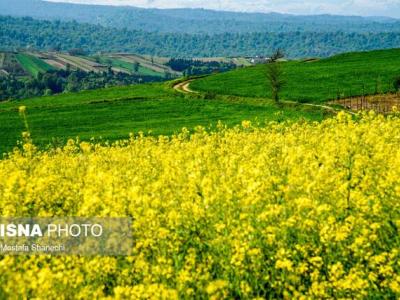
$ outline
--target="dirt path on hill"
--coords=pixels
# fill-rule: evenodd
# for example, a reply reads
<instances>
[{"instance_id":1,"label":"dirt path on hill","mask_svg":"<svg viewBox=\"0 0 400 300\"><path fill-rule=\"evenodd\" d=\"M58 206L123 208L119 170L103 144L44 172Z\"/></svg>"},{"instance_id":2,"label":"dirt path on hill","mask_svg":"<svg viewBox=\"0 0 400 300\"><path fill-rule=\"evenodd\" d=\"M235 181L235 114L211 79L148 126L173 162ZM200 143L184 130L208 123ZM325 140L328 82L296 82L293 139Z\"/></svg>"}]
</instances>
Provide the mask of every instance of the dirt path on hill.
<instances>
[{"instance_id":1,"label":"dirt path on hill","mask_svg":"<svg viewBox=\"0 0 400 300\"><path fill-rule=\"evenodd\" d=\"M342 109L337 109L333 107L327 105L323 105L310 103L301 103L293 101L281 101L282 103L293 104L297 104L299 105L312 107L319 108L330 111L336 113L340 111L342 111ZM351 114L355 114L354 112L348 111L347 112Z\"/></svg>"},{"instance_id":2,"label":"dirt path on hill","mask_svg":"<svg viewBox=\"0 0 400 300\"><path fill-rule=\"evenodd\" d=\"M179 92L187 94L200 94L200 92L192 90L190 86L191 83L197 79L190 79L178 83L173 86L173 89ZM333 112L334 114L342 110L326 105L322 105L309 103L301 103L293 101L281 101L281 103L292 104L300 105L318 108ZM349 112L350 114L354 114L353 112Z\"/></svg>"},{"instance_id":3,"label":"dirt path on hill","mask_svg":"<svg viewBox=\"0 0 400 300\"><path fill-rule=\"evenodd\" d=\"M191 89L190 88L190 83L194 81L194 79L189 79L191 80L187 80L178 83L173 86L173 89L182 93L189 94L198 94L199 92L194 91Z\"/></svg>"}]
</instances>

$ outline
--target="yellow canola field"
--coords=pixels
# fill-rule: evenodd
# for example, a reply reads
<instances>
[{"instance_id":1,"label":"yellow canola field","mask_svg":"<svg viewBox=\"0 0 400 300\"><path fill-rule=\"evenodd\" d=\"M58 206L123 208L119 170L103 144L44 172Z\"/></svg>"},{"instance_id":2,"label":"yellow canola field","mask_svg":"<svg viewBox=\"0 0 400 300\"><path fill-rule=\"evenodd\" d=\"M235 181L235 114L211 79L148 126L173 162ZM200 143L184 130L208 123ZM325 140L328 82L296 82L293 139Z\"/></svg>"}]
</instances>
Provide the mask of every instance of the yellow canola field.
<instances>
[{"instance_id":1,"label":"yellow canola field","mask_svg":"<svg viewBox=\"0 0 400 300\"><path fill-rule=\"evenodd\" d=\"M185 130L177 136L156 138L137 136L110 146L70 141L64 148L42 151L27 143L22 151L15 151L0 162L0 215L7 216L128 216L133 218L134 247L130 257L94 257L6 256L0 258L0 298L77 299L115 298L120 299L220 299L231 298L341 299L394 299L400 296L400 118L365 115L354 121L351 116L341 113L337 117L318 123L301 122L290 124L271 123L261 129L245 121L239 128L227 129L222 126L213 133L199 127L193 135Z\"/></svg>"}]
</instances>

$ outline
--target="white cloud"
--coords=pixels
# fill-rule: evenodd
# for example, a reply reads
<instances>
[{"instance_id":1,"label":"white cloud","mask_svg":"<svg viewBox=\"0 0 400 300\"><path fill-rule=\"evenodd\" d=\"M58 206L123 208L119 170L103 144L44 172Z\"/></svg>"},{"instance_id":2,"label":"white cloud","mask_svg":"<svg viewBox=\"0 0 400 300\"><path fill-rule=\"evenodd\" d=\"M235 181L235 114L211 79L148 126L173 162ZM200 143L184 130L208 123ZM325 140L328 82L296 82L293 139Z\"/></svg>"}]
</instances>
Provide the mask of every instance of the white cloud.
<instances>
[{"instance_id":1,"label":"white cloud","mask_svg":"<svg viewBox=\"0 0 400 300\"><path fill-rule=\"evenodd\" d=\"M150 8L204 8L220 10L257 12L277 12L297 14L326 14L324 13L346 15L383 16L400 17L400 0L215 0L211 1L201 0L49 0L47 1L77 3L94 4L127 5Z\"/></svg>"}]
</instances>

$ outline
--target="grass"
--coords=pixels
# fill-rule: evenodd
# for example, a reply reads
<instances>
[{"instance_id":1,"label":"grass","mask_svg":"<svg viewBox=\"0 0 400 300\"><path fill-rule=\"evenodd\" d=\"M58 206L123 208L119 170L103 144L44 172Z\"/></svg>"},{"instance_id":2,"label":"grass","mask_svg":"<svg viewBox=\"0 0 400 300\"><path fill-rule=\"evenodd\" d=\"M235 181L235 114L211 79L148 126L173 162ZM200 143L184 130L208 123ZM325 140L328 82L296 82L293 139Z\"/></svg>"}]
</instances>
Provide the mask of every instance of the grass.
<instances>
[{"instance_id":1,"label":"grass","mask_svg":"<svg viewBox=\"0 0 400 300\"><path fill-rule=\"evenodd\" d=\"M48 71L55 70L55 68L54 68L48 64L38 58L28 54L20 53L16 55L17 59L26 72L30 73L32 76L37 77L39 73L43 73Z\"/></svg>"},{"instance_id":2,"label":"grass","mask_svg":"<svg viewBox=\"0 0 400 300\"><path fill-rule=\"evenodd\" d=\"M282 98L288 100L319 103L338 98L367 94L381 93L393 90L393 81L396 76L400 76L400 49L386 50L343 54L326 59L310 62L293 62L281 63L285 73L286 85L282 92ZM252 97L272 97L267 82L264 65L259 65L254 67L241 69L204 78L195 82L190 86L194 89L222 94Z\"/></svg>"},{"instance_id":3,"label":"grass","mask_svg":"<svg viewBox=\"0 0 400 300\"><path fill-rule=\"evenodd\" d=\"M128 137L130 132L142 131L156 135L169 135L180 131L183 126L192 129L198 125L208 126L216 124L220 120L231 126L238 124L243 120L276 121L305 119L314 120L321 120L325 117L325 113L319 109L291 106L277 106L272 102L254 99L230 99L223 97L219 99L198 99L174 93L166 84L147 84L125 87L121 87L39 98L13 102L0 103L0 154L9 151L16 145L16 141L20 139L21 133L24 129L18 113L18 108L21 104L26 106L31 132L35 143L43 147L54 142L63 144L69 138L75 138L79 136L82 140L87 140L93 137L114 140Z\"/></svg>"},{"instance_id":4,"label":"grass","mask_svg":"<svg viewBox=\"0 0 400 300\"><path fill-rule=\"evenodd\" d=\"M80 137L83 141L93 137L108 140L126 138L130 132L142 131L149 134L160 135L168 135L179 132L183 126L192 129L197 125L210 126L222 121L230 126L238 124L243 120L276 121L305 119L318 121L326 117L326 113L319 108L299 105L276 104L266 98L270 97L265 78L265 66L261 65L202 78L192 83L192 88L207 91L206 96L188 96L173 91L167 83L150 84L121 87L30 99L14 102L0 103L0 152L11 151L23 130L23 126L18 114L18 106L26 105L33 139L37 145L44 146L54 142L63 144L68 138ZM291 62L283 63L287 84L282 93L283 99L318 103L335 98L339 93L341 97L363 93L363 85L365 94L392 90L392 79L400 74L400 50L377 51L362 53L349 53L322 60L310 62ZM35 70L39 68L34 57L19 54L18 59ZM122 64L118 67L128 67Z\"/></svg>"}]
</instances>

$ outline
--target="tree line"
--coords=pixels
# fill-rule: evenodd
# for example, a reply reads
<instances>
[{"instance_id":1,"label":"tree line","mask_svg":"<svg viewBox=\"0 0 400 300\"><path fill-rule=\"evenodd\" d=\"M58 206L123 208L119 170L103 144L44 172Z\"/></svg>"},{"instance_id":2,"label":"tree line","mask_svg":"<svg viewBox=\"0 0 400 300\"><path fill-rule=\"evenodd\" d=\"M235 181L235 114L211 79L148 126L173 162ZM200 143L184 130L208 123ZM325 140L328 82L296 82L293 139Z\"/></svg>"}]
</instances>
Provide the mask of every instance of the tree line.
<instances>
[{"instance_id":1,"label":"tree line","mask_svg":"<svg viewBox=\"0 0 400 300\"><path fill-rule=\"evenodd\" d=\"M0 0L0 14L14 16L28 16L39 19L68 21L75 20L82 23L90 23L114 28L134 30L141 30L149 32L174 32L194 34L202 33L211 34L220 34L226 32L244 33L257 32L290 32L297 31L308 32L312 31L325 32L343 31L348 32L383 32L400 31L400 21L387 18L366 18L355 16L316 15L303 16L274 13L245 13L221 11L216 11L201 9L147 9L132 7L87 5L31 0Z\"/></svg>"},{"instance_id":2,"label":"tree line","mask_svg":"<svg viewBox=\"0 0 400 300\"><path fill-rule=\"evenodd\" d=\"M330 32L303 32L297 31L277 33L278 32L224 33L211 35L207 34L164 33L108 28L97 25L81 24L76 22L44 21L27 18L0 17L0 44L3 50L14 50L19 48L30 49L49 50L53 49L65 51L74 48L82 48L91 53L102 51L115 52L126 52L158 56L175 57L255 56L264 56L278 48L284 49L288 58L307 57L324 57L343 52L392 48L400 47L400 32L380 32L352 33L340 31Z\"/></svg>"},{"instance_id":3,"label":"tree line","mask_svg":"<svg viewBox=\"0 0 400 300\"><path fill-rule=\"evenodd\" d=\"M133 75L122 73L116 73L111 70L101 73L65 70L58 71L49 71L45 73L39 73L36 78L22 78L12 75L0 77L0 101L12 99L17 99L56 94L67 92L77 92L83 90L87 90L140 83L162 81L162 77Z\"/></svg>"}]
</instances>

